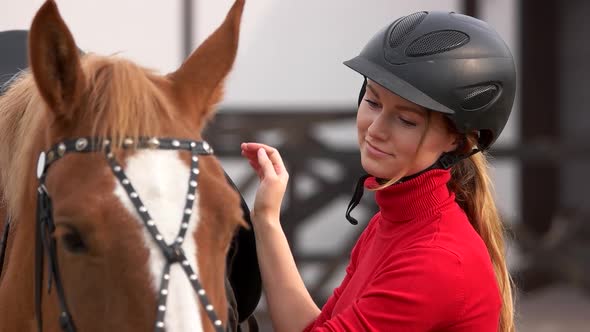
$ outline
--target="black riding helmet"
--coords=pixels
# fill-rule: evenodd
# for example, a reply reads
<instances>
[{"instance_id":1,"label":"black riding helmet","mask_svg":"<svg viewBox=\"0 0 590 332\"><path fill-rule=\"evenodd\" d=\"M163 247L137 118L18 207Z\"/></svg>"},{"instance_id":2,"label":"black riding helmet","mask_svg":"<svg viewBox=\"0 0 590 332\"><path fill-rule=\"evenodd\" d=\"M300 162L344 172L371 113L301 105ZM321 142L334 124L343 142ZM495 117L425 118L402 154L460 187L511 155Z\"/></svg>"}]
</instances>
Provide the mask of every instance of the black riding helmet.
<instances>
[{"instance_id":1,"label":"black riding helmet","mask_svg":"<svg viewBox=\"0 0 590 332\"><path fill-rule=\"evenodd\" d=\"M488 149L496 140L507 123L515 97L516 81L515 67L512 55L504 41L487 23L472 17L451 12L421 11L398 19L375 34L357 57L343 63L364 76L365 80L359 95L359 105L364 95L368 78L399 96L433 111L444 113L461 133L478 132L477 147L467 154L444 153L434 165L418 173L401 179L406 181L434 168L448 169L461 160L477 152ZM363 194L363 184L368 175L360 177L346 212L346 219L354 225L359 222L349 214L359 203Z\"/></svg>"},{"instance_id":2,"label":"black riding helmet","mask_svg":"<svg viewBox=\"0 0 590 332\"><path fill-rule=\"evenodd\" d=\"M410 101L433 111L441 112L449 117L461 133L479 132L478 149L485 150L491 146L504 128L510 115L515 95L516 81L515 67L512 55L504 41L487 23L472 17L451 12L422 11L398 19L375 34L357 57L343 63L347 66L396 94ZM365 81L360 98L364 95Z\"/></svg>"}]
</instances>

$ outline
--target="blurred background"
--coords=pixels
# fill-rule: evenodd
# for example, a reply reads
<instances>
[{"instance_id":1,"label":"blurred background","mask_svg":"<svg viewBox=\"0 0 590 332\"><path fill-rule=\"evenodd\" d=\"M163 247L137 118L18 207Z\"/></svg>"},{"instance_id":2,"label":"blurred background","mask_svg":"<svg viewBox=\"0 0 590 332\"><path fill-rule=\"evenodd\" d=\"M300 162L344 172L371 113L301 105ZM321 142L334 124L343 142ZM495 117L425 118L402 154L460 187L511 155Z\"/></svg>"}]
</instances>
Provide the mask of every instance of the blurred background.
<instances>
[{"instance_id":1,"label":"blurred background","mask_svg":"<svg viewBox=\"0 0 590 332\"><path fill-rule=\"evenodd\" d=\"M422 10L446 10L469 14L489 22L502 36L515 55L519 83L516 101L509 124L491 152L497 201L509 232L508 249L509 264L518 288L516 311L519 332L590 331L590 196L587 189L590 184L590 94L588 90L590 47L587 36L590 32L590 1L584 0L434 0L292 1L248 0L244 14L239 52L234 69L227 82L225 98L205 137L214 147L224 166L251 205L257 179L239 154L239 142L258 141L273 145L280 149L292 177L284 206L282 221L302 275L316 302L321 306L342 279L350 250L376 208L369 193L354 213L360 224L354 227L345 220L344 214L355 183L362 171L356 144L355 115L357 98L362 78L341 63L356 55L374 33L398 17ZM97 1L57 0L59 7L81 49L102 54L119 54L163 73L176 69L185 57L217 27L232 4L232 0L107 0ZM0 30L27 29L42 0L0 0ZM263 298L256 312L262 331L271 331ZM0 55L11 51L11 45L0 45Z\"/></svg>"}]
</instances>

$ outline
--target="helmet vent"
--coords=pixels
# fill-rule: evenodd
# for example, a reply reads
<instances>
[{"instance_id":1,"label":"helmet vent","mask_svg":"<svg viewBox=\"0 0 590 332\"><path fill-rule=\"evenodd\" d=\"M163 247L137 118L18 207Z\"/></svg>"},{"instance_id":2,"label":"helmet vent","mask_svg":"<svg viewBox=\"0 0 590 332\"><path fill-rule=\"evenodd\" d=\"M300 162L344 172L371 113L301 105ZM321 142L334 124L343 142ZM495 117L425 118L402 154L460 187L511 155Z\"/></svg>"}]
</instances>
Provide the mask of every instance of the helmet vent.
<instances>
[{"instance_id":1,"label":"helmet vent","mask_svg":"<svg viewBox=\"0 0 590 332\"><path fill-rule=\"evenodd\" d=\"M413 57L417 57L431 55L446 52L450 50L458 48L466 44L470 39L468 35L462 32L454 30L441 30L439 31L432 32L422 36L413 41L406 50L406 55Z\"/></svg>"},{"instance_id":2,"label":"helmet vent","mask_svg":"<svg viewBox=\"0 0 590 332\"><path fill-rule=\"evenodd\" d=\"M397 22L392 30L389 38L390 46L393 48L397 47L402 44L408 34L416 28L422 21L426 16L428 12L419 12L408 15Z\"/></svg>"},{"instance_id":3,"label":"helmet vent","mask_svg":"<svg viewBox=\"0 0 590 332\"><path fill-rule=\"evenodd\" d=\"M476 110L482 108L486 106L493 101L498 94L499 90L496 85L484 85L470 88L463 90L462 93L464 96L461 105L462 108L469 111L472 110Z\"/></svg>"}]
</instances>

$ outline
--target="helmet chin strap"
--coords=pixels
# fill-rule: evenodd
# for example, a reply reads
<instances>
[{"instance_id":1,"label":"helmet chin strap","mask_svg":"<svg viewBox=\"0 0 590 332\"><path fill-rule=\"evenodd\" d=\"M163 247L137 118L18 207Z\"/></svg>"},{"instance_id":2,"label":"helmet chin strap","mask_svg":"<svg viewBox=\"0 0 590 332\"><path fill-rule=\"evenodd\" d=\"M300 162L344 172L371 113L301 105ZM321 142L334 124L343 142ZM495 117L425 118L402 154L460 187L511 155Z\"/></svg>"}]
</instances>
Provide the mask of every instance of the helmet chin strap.
<instances>
[{"instance_id":1,"label":"helmet chin strap","mask_svg":"<svg viewBox=\"0 0 590 332\"><path fill-rule=\"evenodd\" d=\"M480 149L473 149L470 153L461 155L444 152L434 164L427 168L414 174L402 178L395 183L397 184L409 181L431 170L438 169L442 169L446 170L451 168L452 166L465 159L481 151ZM352 197L345 214L346 219L353 225L358 225L358 220L351 215L352 210L359 204L364 193L364 181L372 175L364 174L358 180Z\"/></svg>"},{"instance_id":2,"label":"helmet chin strap","mask_svg":"<svg viewBox=\"0 0 590 332\"><path fill-rule=\"evenodd\" d=\"M437 161L432 165L423 170L411 175L403 177L396 183L400 183L408 181L417 177L428 171L436 169L442 169L446 170L457 164L459 162L470 157L475 154L482 151L478 149L473 149L470 153L459 155L451 153L445 152L441 155Z\"/></svg>"},{"instance_id":3,"label":"helmet chin strap","mask_svg":"<svg viewBox=\"0 0 590 332\"><path fill-rule=\"evenodd\" d=\"M367 78L368 77L364 76L364 81L359 93L358 100L358 105L359 107L362 101L366 91L367 82Z\"/></svg>"}]
</instances>

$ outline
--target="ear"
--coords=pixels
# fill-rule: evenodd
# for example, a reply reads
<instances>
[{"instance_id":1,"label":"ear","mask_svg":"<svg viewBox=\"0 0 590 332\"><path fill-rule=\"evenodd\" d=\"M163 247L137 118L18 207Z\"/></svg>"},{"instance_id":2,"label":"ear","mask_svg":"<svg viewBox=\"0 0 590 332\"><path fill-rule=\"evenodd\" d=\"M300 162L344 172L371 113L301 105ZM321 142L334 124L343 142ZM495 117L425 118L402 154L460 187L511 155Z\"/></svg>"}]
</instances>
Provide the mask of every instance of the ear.
<instances>
[{"instance_id":1,"label":"ear","mask_svg":"<svg viewBox=\"0 0 590 332\"><path fill-rule=\"evenodd\" d=\"M471 149L467 146L468 144L467 140L464 134L454 133L448 137L446 148L444 149L446 153L457 152L462 153L469 152Z\"/></svg>"},{"instance_id":2,"label":"ear","mask_svg":"<svg viewBox=\"0 0 590 332\"><path fill-rule=\"evenodd\" d=\"M179 94L189 105L199 103L198 106L210 109L212 104L217 102L221 97L223 86L223 81L232 67L237 53L241 20L245 0L236 0L220 27L202 43L200 47L190 55L177 71L169 75L173 82L175 89Z\"/></svg>"},{"instance_id":3,"label":"ear","mask_svg":"<svg viewBox=\"0 0 590 332\"><path fill-rule=\"evenodd\" d=\"M60 15L54 0L48 0L39 10L33 20L29 35L29 61L38 90L49 107L58 117L68 119L72 117L74 109L79 101L84 88L84 76L80 62L79 51L75 44L73 37Z\"/></svg>"}]
</instances>

